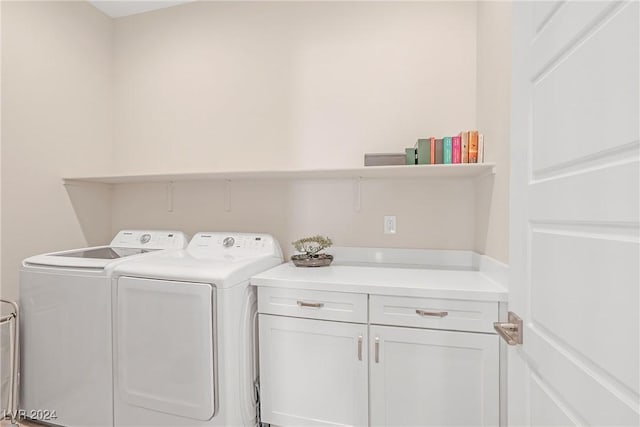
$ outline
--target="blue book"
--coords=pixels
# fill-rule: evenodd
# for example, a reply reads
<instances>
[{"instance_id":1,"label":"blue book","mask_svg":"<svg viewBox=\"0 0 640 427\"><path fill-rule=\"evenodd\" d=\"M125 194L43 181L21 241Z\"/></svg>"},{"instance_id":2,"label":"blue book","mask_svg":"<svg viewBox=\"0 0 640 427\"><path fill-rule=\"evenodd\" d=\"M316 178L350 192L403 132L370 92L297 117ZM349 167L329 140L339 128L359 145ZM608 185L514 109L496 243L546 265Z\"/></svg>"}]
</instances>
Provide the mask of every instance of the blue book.
<instances>
[{"instance_id":1,"label":"blue book","mask_svg":"<svg viewBox=\"0 0 640 427\"><path fill-rule=\"evenodd\" d=\"M443 163L446 164L451 164L452 162L452 138L450 137L443 137Z\"/></svg>"}]
</instances>

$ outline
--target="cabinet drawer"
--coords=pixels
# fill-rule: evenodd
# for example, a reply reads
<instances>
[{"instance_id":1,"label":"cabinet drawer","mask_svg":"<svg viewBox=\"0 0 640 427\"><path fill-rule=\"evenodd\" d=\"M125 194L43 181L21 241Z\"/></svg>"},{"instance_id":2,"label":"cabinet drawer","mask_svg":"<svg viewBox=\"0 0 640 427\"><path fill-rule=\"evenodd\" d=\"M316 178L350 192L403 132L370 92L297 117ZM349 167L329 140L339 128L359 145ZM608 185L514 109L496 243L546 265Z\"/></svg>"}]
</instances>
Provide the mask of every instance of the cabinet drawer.
<instances>
[{"instance_id":1,"label":"cabinet drawer","mask_svg":"<svg viewBox=\"0 0 640 427\"><path fill-rule=\"evenodd\" d=\"M258 313L272 314L315 319L343 321L358 323L367 323L367 295L363 294L332 292L310 290L261 287L258 290Z\"/></svg>"},{"instance_id":2,"label":"cabinet drawer","mask_svg":"<svg viewBox=\"0 0 640 427\"><path fill-rule=\"evenodd\" d=\"M485 332L494 333L493 322L498 321L498 303L492 302L403 297L382 296L370 295L370 324L405 326L438 329Z\"/></svg>"}]
</instances>

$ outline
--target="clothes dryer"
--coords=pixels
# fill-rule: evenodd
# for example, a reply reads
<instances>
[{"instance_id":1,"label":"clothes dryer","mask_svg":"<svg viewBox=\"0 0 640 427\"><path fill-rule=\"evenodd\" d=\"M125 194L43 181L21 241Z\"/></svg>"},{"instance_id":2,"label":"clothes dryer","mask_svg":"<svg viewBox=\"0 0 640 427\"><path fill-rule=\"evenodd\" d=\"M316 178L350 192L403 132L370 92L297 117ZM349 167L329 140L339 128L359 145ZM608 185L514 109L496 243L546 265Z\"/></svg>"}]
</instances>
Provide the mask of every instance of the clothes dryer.
<instances>
[{"instance_id":1,"label":"clothes dryer","mask_svg":"<svg viewBox=\"0 0 640 427\"><path fill-rule=\"evenodd\" d=\"M215 426L219 427L253 426L257 424L255 383L256 377L256 292L249 284L249 277L284 262L280 246L272 236L266 234L230 233L196 233L186 250L162 253L116 266L113 273L114 327L114 417L116 426L189 426L194 427Z\"/></svg>"},{"instance_id":2,"label":"clothes dryer","mask_svg":"<svg viewBox=\"0 0 640 427\"><path fill-rule=\"evenodd\" d=\"M124 230L117 234L110 245L79 249L34 256L24 260L20 274L21 397L20 406L26 417L53 424L68 426L113 426L112 367L111 272L114 266L127 260L138 259L166 250L185 248L188 238L180 231L164 231Z\"/></svg>"}]
</instances>

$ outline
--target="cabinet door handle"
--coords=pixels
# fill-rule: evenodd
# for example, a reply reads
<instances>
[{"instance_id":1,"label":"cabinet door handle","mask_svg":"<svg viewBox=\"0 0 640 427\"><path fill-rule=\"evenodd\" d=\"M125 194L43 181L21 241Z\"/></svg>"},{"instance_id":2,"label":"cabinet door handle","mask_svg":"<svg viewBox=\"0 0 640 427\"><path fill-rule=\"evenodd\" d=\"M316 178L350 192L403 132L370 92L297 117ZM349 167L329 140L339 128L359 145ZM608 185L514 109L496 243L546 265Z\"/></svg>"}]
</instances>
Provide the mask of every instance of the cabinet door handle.
<instances>
[{"instance_id":1,"label":"cabinet door handle","mask_svg":"<svg viewBox=\"0 0 640 427\"><path fill-rule=\"evenodd\" d=\"M296 304L300 307L322 308L324 305L323 303L314 303L306 302L298 300Z\"/></svg>"},{"instance_id":2,"label":"cabinet door handle","mask_svg":"<svg viewBox=\"0 0 640 427\"><path fill-rule=\"evenodd\" d=\"M362 361L362 350L363 340L363 336L358 336L358 360L361 361Z\"/></svg>"},{"instance_id":3,"label":"cabinet door handle","mask_svg":"<svg viewBox=\"0 0 640 427\"><path fill-rule=\"evenodd\" d=\"M376 337L374 346L375 360L376 363L379 363L379 354L380 342L379 337Z\"/></svg>"},{"instance_id":4,"label":"cabinet door handle","mask_svg":"<svg viewBox=\"0 0 640 427\"><path fill-rule=\"evenodd\" d=\"M416 313L417 314L423 317L438 317L442 318L447 316L449 312L443 311L438 312L434 311L429 311L418 309L417 308Z\"/></svg>"}]
</instances>

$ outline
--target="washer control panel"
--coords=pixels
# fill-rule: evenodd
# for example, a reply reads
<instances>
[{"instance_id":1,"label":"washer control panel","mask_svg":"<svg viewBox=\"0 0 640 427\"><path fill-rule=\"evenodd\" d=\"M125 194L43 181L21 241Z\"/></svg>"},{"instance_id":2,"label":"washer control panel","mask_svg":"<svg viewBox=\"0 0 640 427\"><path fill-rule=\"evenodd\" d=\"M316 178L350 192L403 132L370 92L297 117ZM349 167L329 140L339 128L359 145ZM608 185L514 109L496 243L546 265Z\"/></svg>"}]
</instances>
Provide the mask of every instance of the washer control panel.
<instances>
[{"instance_id":1,"label":"washer control panel","mask_svg":"<svg viewBox=\"0 0 640 427\"><path fill-rule=\"evenodd\" d=\"M235 257L252 257L265 255L282 256L282 252L278 243L270 234L252 233L199 232L195 234L188 245L188 249L207 256L219 256L231 255Z\"/></svg>"},{"instance_id":2,"label":"washer control panel","mask_svg":"<svg viewBox=\"0 0 640 427\"><path fill-rule=\"evenodd\" d=\"M186 247L188 242L188 237L183 233L179 231L140 230L121 230L115 237L109 246L124 248L173 249L182 249Z\"/></svg>"}]
</instances>

